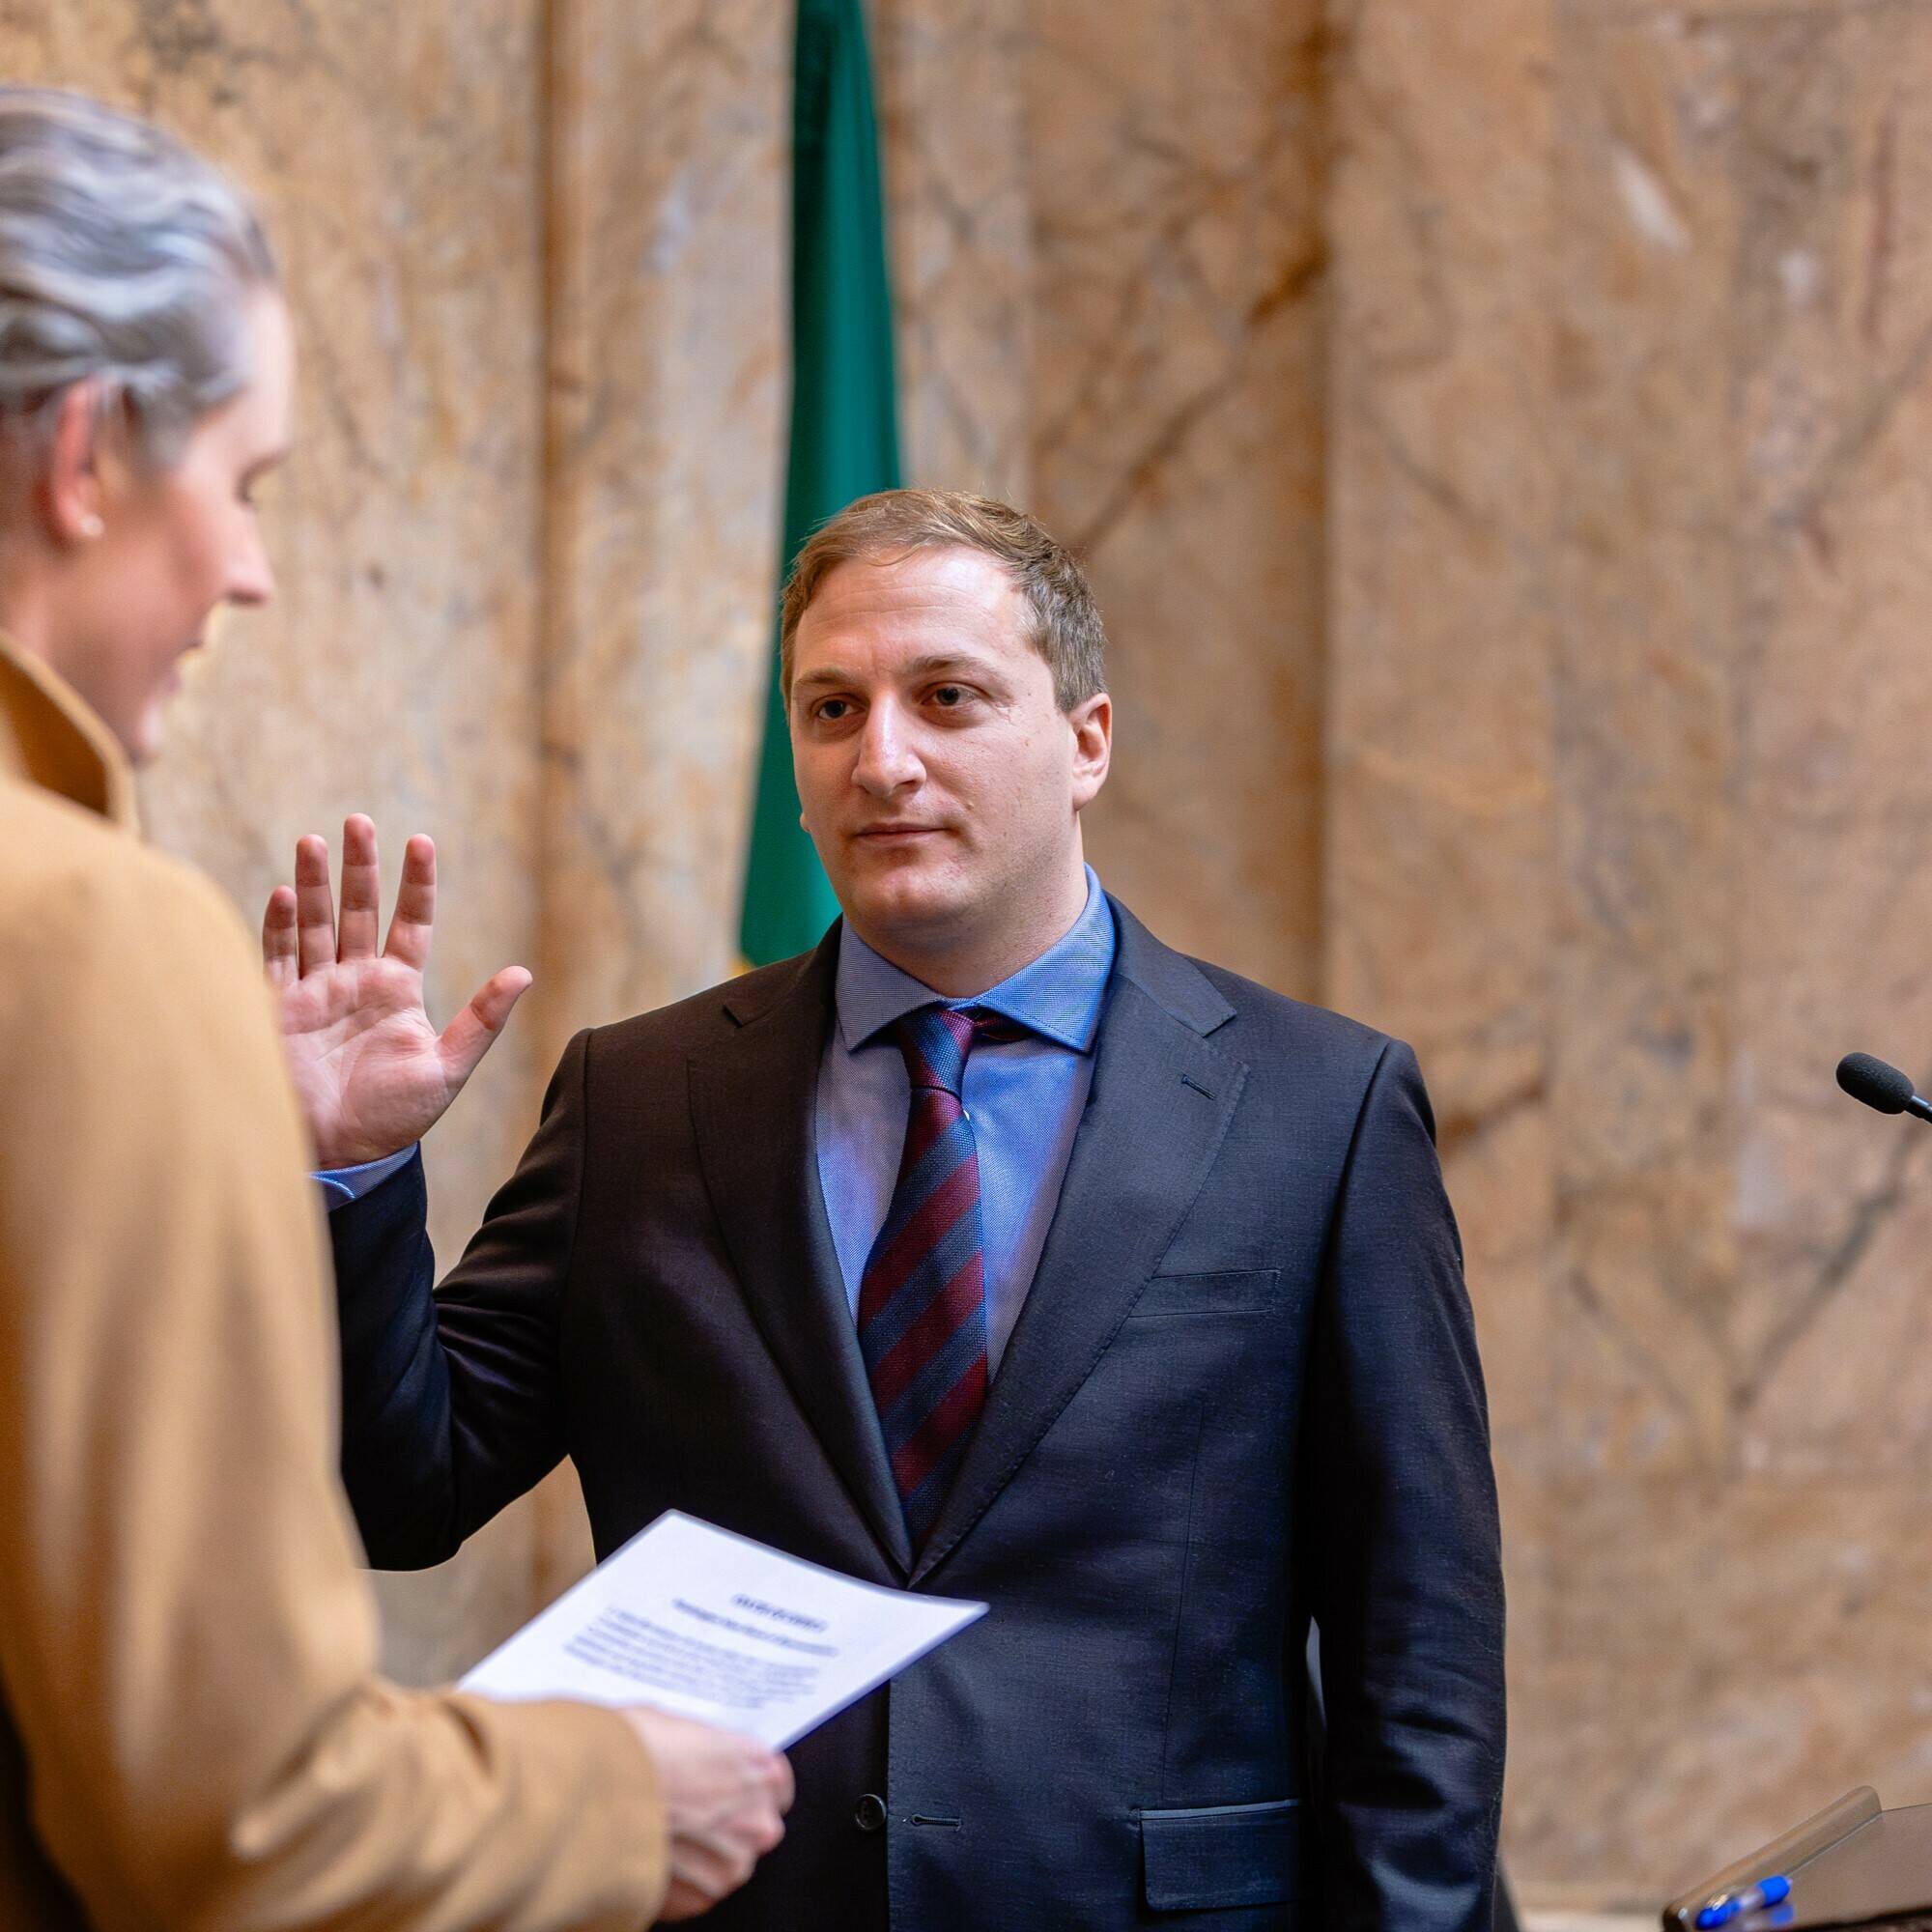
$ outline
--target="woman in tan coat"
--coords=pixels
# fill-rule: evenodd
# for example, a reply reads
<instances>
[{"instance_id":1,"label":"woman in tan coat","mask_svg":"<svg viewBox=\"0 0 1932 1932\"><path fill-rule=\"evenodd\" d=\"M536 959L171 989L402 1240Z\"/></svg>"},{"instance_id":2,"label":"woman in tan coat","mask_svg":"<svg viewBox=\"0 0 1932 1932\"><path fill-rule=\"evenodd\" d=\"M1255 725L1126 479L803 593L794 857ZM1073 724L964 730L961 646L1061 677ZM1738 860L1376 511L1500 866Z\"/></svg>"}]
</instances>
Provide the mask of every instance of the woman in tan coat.
<instances>
[{"instance_id":1,"label":"woman in tan coat","mask_svg":"<svg viewBox=\"0 0 1932 1932\"><path fill-rule=\"evenodd\" d=\"M384 1928L384 1932L632 1930L713 1903L778 1839L789 1770L758 1746L661 1715L405 1692L376 1676L377 1619L335 1473L334 1323L305 1149L249 939L213 889L134 838L128 766L152 753L178 663L219 605L265 603L273 588L249 493L286 446L292 355L289 322L261 229L230 185L151 127L70 96L0 88L0 1924L8 1932ZM448 1037L452 1079L467 1077L508 1001L489 988Z\"/></svg>"}]
</instances>

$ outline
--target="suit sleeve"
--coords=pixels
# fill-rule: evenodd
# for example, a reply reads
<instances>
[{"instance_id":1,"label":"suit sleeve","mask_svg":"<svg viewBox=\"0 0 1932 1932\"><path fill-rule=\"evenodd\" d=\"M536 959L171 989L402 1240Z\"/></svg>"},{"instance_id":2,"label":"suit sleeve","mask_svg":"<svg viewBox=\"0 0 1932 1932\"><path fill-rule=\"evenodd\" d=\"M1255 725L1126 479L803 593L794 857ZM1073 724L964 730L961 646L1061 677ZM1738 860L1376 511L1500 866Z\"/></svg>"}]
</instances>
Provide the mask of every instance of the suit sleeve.
<instances>
[{"instance_id":1,"label":"suit sleeve","mask_svg":"<svg viewBox=\"0 0 1932 1932\"><path fill-rule=\"evenodd\" d=\"M1318 1534L1312 1607L1319 1627L1327 1736L1323 1767L1325 1895L1337 1932L1491 1932L1505 1736L1504 1626L1498 1520L1483 1384L1459 1240L1436 1160L1429 1103L1410 1049L1391 1041L1372 1076L1345 1171L1313 1338L1307 1510Z\"/></svg>"},{"instance_id":2,"label":"suit sleeve","mask_svg":"<svg viewBox=\"0 0 1932 1932\"><path fill-rule=\"evenodd\" d=\"M567 1703L499 1707L472 1697L406 1692L376 1676L377 1618L336 1471L335 1343L305 1145L245 936L211 889L145 857L107 875L67 879L0 933L0 1688L30 1772L34 1833L101 1932L168 1926L228 1932L326 1924L342 1932L635 1931L657 1910L665 1882L665 1823L651 1764L621 1716Z\"/></svg>"},{"instance_id":3,"label":"suit sleeve","mask_svg":"<svg viewBox=\"0 0 1932 1932\"><path fill-rule=\"evenodd\" d=\"M561 1459L566 1445L559 1389L559 1312L574 1247L582 1172L588 1035L570 1043L547 1093L540 1124L515 1174L491 1202L484 1224L439 1293L426 1223L427 1200L420 1153L364 1198L337 1206L327 1218L336 1277L343 1368L343 1476L370 1558L379 1568L414 1569L446 1561L472 1532L539 1481Z\"/></svg>"}]
</instances>

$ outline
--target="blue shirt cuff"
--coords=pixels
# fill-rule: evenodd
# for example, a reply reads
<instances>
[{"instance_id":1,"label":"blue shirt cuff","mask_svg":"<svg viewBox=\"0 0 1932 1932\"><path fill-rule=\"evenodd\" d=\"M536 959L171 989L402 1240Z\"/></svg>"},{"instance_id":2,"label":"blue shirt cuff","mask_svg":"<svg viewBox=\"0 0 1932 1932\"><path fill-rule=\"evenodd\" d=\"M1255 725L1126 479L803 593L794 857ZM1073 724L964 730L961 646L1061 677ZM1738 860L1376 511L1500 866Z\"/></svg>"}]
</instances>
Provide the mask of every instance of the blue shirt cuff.
<instances>
[{"instance_id":1,"label":"blue shirt cuff","mask_svg":"<svg viewBox=\"0 0 1932 1932\"><path fill-rule=\"evenodd\" d=\"M322 1190L327 1210L332 1212L337 1208L361 1199L408 1164L416 1151L415 1143L391 1154L357 1166L317 1172L314 1177Z\"/></svg>"}]
</instances>

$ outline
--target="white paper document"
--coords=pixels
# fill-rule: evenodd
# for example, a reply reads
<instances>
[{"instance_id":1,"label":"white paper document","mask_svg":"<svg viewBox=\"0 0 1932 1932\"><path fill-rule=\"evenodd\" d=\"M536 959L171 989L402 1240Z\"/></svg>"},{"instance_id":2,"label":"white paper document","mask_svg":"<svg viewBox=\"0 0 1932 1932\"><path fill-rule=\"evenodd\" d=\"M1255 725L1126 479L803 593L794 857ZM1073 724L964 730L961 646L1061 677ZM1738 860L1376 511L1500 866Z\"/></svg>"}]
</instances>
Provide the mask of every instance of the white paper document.
<instances>
[{"instance_id":1,"label":"white paper document","mask_svg":"<svg viewBox=\"0 0 1932 1932\"><path fill-rule=\"evenodd\" d=\"M782 1749L983 1614L987 1605L875 1587L808 1563L674 1511L647 1527L473 1669L460 1688L505 1701L563 1696L607 1705L642 1704L708 1721Z\"/></svg>"}]
</instances>

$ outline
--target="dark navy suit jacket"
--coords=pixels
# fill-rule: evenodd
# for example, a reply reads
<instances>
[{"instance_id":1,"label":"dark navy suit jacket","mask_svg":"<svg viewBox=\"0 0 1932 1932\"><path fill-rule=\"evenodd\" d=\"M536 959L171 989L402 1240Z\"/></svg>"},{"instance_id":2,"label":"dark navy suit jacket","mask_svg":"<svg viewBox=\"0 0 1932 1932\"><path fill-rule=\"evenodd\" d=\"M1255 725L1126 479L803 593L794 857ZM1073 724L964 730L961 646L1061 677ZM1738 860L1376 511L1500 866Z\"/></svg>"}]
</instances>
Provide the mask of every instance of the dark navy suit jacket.
<instances>
[{"instance_id":1,"label":"dark navy suit jacket","mask_svg":"<svg viewBox=\"0 0 1932 1932\"><path fill-rule=\"evenodd\" d=\"M811 1117L839 943L570 1043L528 1151L459 1265L434 1297L419 1163L332 1216L344 1336L345 1474L372 1560L387 1568L435 1564L567 1454L580 1470L600 1554L673 1507L874 1582L987 1601L987 1617L793 1749L800 1793L785 1843L707 1923L768 1932L1165 1927L1490 1932L1504 1737L1503 1624L1497 1520L1479 1361L1423 1085L1405 1045L1172 952L1117 905L1121 938L1090 1095L1043 1257L956 1484L923 1550L909 1550L817 1185ZM1308 1761L1306 1637L1320 1627L1326 1744Z\"/></svg>"}]
</instances>

